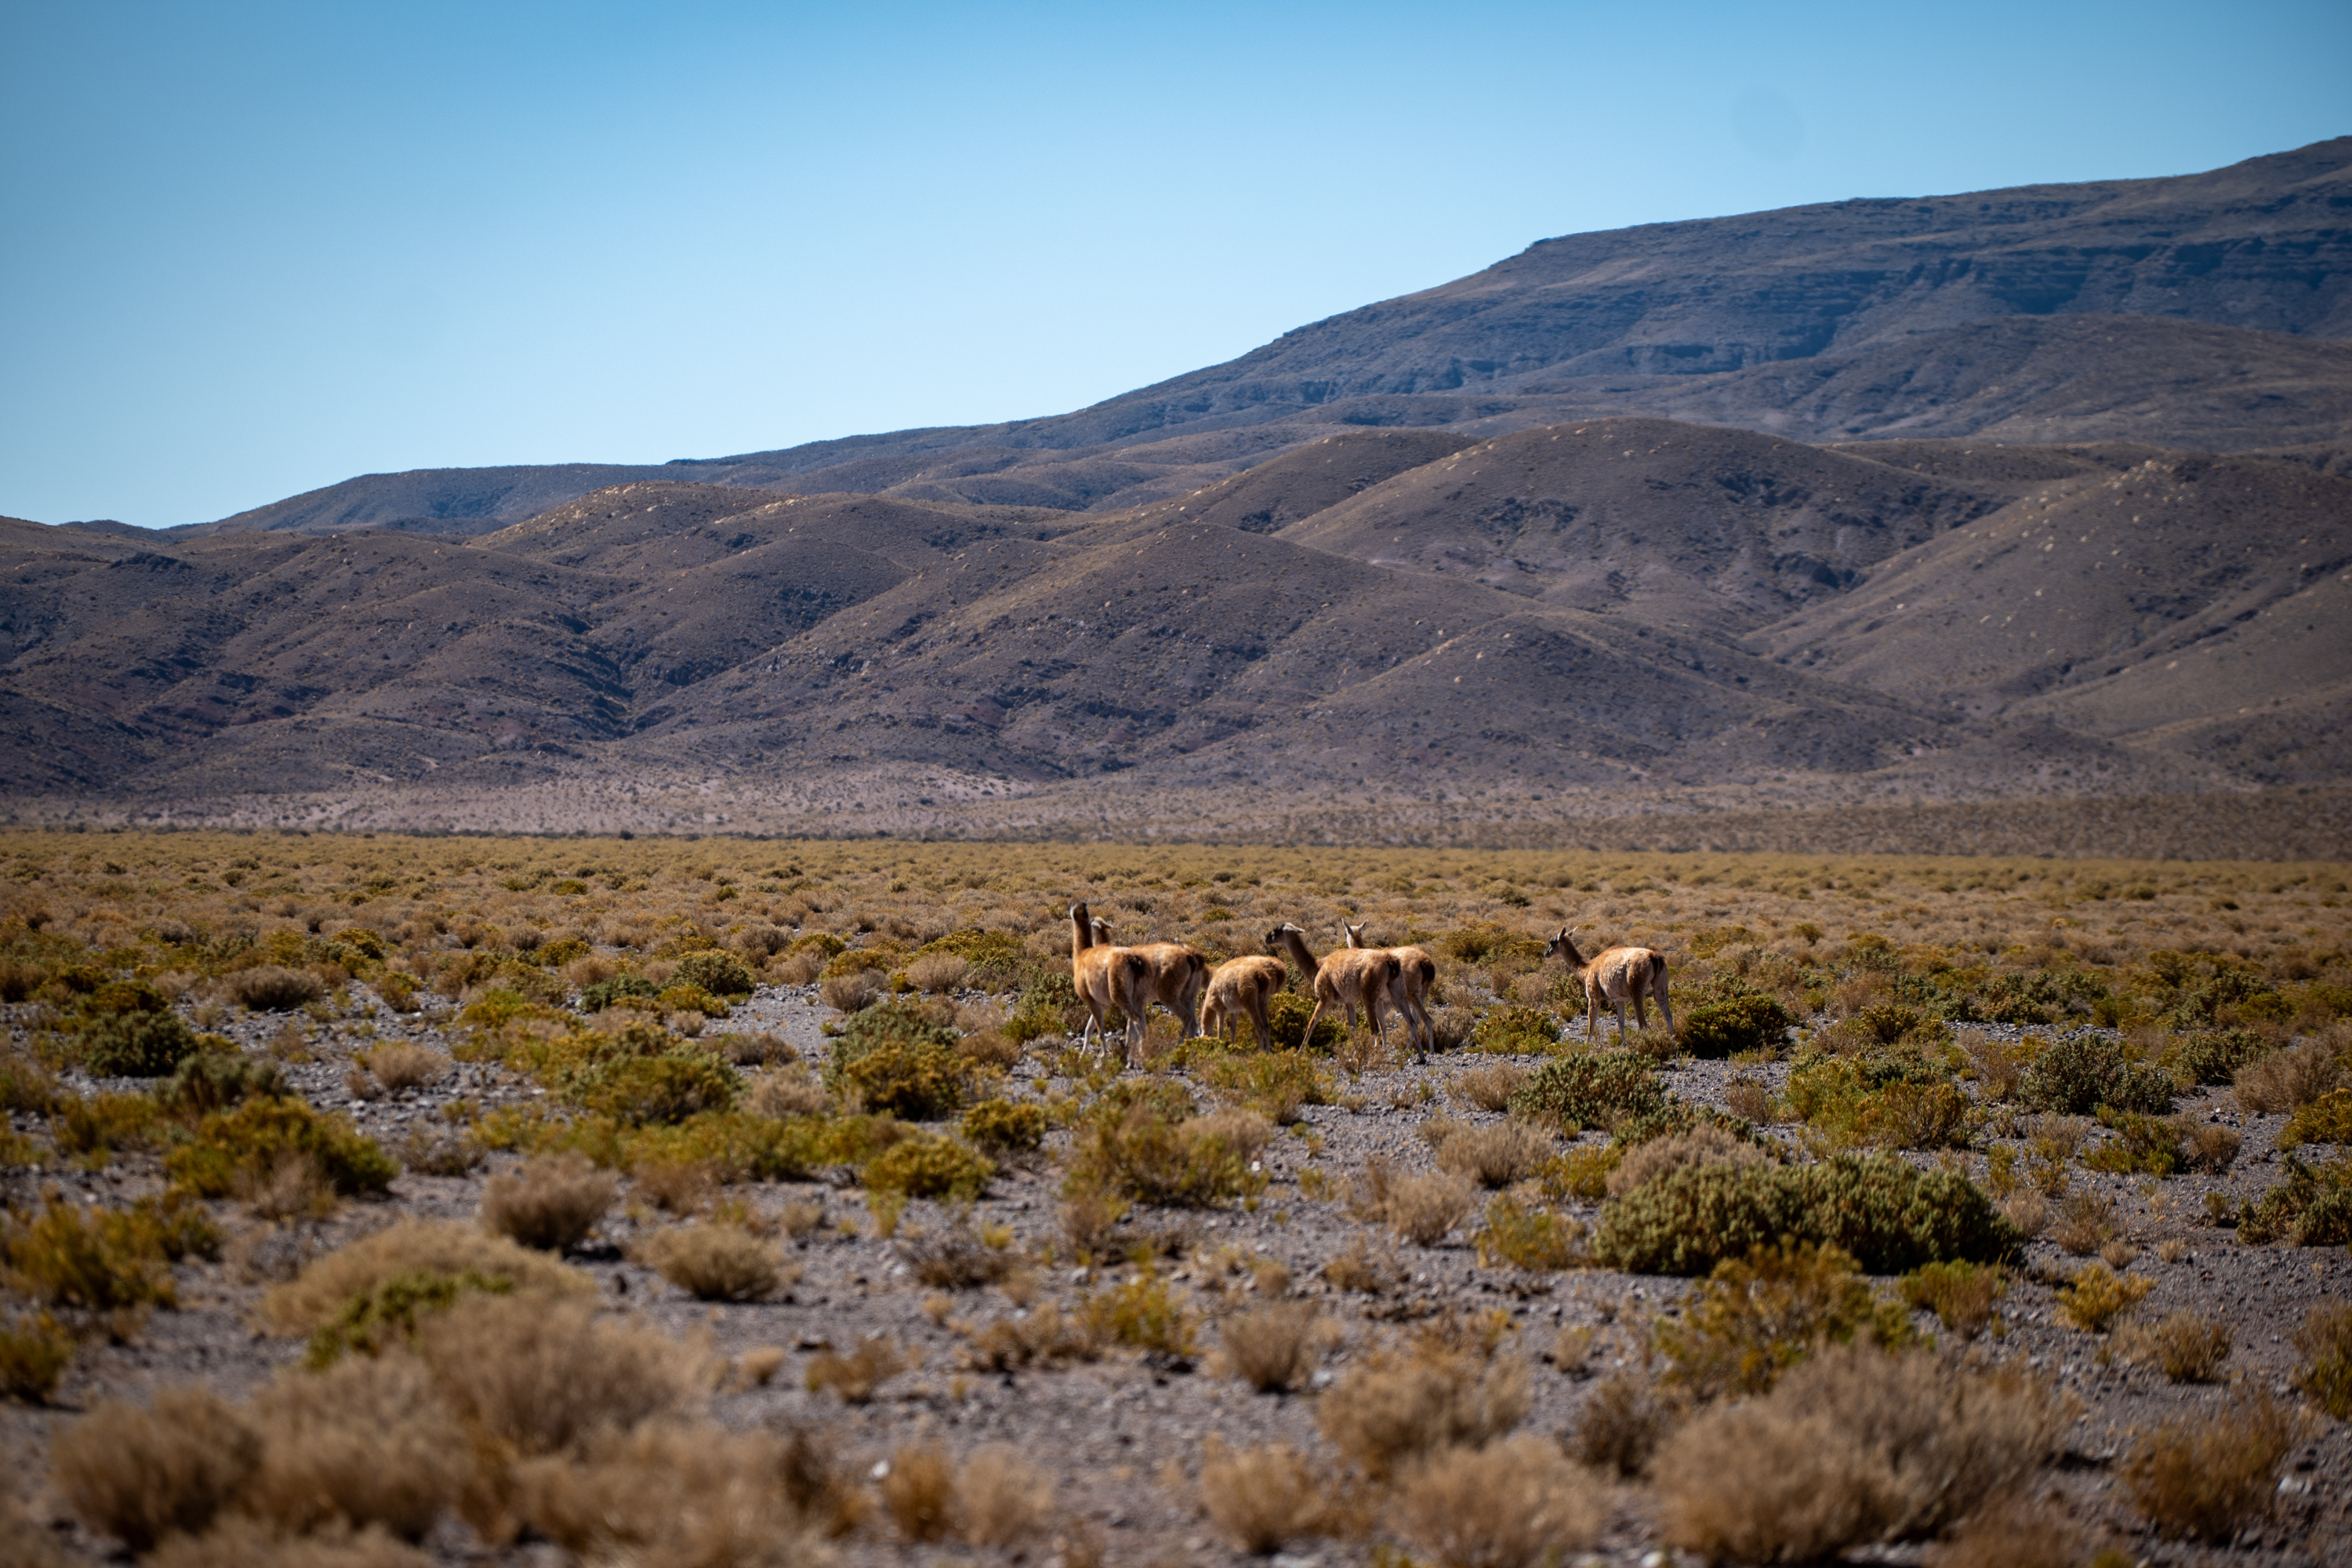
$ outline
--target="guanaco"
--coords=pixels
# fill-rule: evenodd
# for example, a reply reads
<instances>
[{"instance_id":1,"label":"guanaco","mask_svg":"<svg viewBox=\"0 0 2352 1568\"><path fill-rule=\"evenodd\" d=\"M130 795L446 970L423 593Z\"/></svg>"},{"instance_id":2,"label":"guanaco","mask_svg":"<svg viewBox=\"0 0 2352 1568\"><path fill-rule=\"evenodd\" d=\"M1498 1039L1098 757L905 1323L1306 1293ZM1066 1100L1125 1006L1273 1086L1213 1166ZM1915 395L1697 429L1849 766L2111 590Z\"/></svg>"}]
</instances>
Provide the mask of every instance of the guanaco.
<instances>
[{"instance_id":1,"label":"guanaco","mask_svg":"<svg viewBox=\"0 0 2352 1568\"><path fill-rule=\"evenodd\" d=\"M1230 1038L1234 1026L1244 1016L1254 1025L1261 1050L1273 1048L1268 1012L1269 1002L1287 978L1283 960L1263 955L1244 955L1220 964L1209 975L1200 1018L1203 1034L1214 1034L1221 1039Z\"/></svg>"},{"instance_id":2,"label":"guanaco","mask_svg":"<svg viewBox=\"0 0 2352 1568\"><path fill-rule=\"evenodd\" d=\"M1626 1003L1630 996L1639 1026L1648 1030L1643 997L1654 993L1670 1033L1675 1029L1669 1001L1667 959L1661 953L1643 947L1618 946L1602 950L1588 962L1578 950L1567 926L1549 942L1544 957L1563 956L1574 969L1584 986L1588 1003L1588 1040L1597 1040L1598 1009L1604 994L1613 1005L1619 1027L1619 1044L1624 1043Z\"/></svg>"},{"instance_id":3,"label":"guanaco","mask_svg":"<svg viewBox=\"0 0 2352 1568\"><path fill-rule=\"evenodd\" d=\"M1408 1044L1413 1046L1423 1062L1427 1060L1427 1050L1435 1047L1433 1026L1426 1005L1427 993L1435 977L1435 964L1428 953L1415 945L1378 950L1396 959L1401 966L1391 988L1391 999L1408 1026ZM1363 934L1370 921L1350 923L1341 921L1345 944L1349 949L1371 950Z\"/></svg>"},{"instance_id":4,"label":"guanaco","mask_svg":"<svg viewBox=\"0 0 2352 1568\"><path fill-rule=\"evenodd\" d=\"M1356 1005L1362 1005L1375 1035L1384 1037L1383 998L1389 994L1401 965L1391 953L1340 948L1317 960L1307 947L1304 930L1288 921L1265 934L1268 947L1285 952L1311 978L1315 1002L1303 1039L1312 1041L1314 1026L1326 1007L1344 1008L1349 1027L1352 1030Z\"/></svg>"},{"instance_id":5,"label":"guanaco","mask_svg":"<svg viewBox=\"0 0 2352 1568\"><path fill-rule=\"evenodd\" d=\"M1097 1053L1108 1050L1107 1017L1114 1005L1124 1011L1127 1020L1123 1054L1130 1060L1142 1041L1144 1009L1147 1005L1149 965L1135 952L1109 943L1108 925L1090 915L1083 902L1074 904L1069 912L1072 930L1072 969L1074 988L1088 1011L1090 1020L1081 1034L1082 1047L1090 1034L1096 1037Z\"/></svg>"},{"instance_id":6,"label":"guanaco","mask_svg":"<svg viewBox=\"0 0 2352 1568\"><path fill-rule=\"evenodd\" d=\"M1180 1019L1185 1038L1200 1035L1198 1004L1208 976L1206 955L1186 944L1169 942L1132 944L1123 950L1139 956L1147 965L1147 1002L1157 1002ZM1099 916L1090 917L1097 943L1109 941L1109 925Z\"/></svg>"}]
</instances>

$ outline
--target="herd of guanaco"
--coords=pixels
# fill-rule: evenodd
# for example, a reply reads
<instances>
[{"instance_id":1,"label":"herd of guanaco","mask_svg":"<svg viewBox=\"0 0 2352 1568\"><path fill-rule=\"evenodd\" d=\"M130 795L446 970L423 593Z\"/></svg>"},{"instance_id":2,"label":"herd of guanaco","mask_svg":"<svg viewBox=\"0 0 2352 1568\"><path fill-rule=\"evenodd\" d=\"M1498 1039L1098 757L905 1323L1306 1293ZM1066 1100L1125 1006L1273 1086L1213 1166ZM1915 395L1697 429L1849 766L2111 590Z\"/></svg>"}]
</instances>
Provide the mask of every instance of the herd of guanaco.
<instances>
[{"instance_id":1,"label":"herd of guanaco","mask_svg":"<svg viewBox=\"0 0 2352 1568\"><path fill-rule=\"evenodd\" d=\"M1304 1034L1309 1039L1326 1009L1342 1012L1351 1031L1359 1005L1383 1047L1389 1008L1404 1020L1408 1043L1423 1062L1436 1037L1426 1001L1437 972L1433 960L1420 947L1372 948L1366 944L1367 922L1341 922L1343 945L1317 959L1303 929L1288 921L1265 933L1269 955L1244 955L1211 967L1204 953L1184 943L1114 944L1108 923L1080 902L1070 907L1073 984L1089 1016L1080 1041L1108 1049L1107 1021L1114 1008L1125 1016L1124 1055L1130 1060L1142 1041L1145 1012L1155 1002L1181 1020L1183 1038L1213 1033L1228 1040L1244 1017L1253 1026L1261 1050L1273 1047L1268 1005L1287 981L1286 959L1310 978L1314 1005ZM1564 926L1548 943L1545 958L1564 957L1582 982L1588 1001L1587 1038L1596 1037L1601 1000L1605 996L1615 1010L1620 1044L1624 1040L1629 1000L1640 1027L1647 1031L1646 1000L1654 995L1669 1032L1675 1028L1668 994L1667 960L1654 949L1612 946L1586 960Z\"/></svg>"}]
</instances>

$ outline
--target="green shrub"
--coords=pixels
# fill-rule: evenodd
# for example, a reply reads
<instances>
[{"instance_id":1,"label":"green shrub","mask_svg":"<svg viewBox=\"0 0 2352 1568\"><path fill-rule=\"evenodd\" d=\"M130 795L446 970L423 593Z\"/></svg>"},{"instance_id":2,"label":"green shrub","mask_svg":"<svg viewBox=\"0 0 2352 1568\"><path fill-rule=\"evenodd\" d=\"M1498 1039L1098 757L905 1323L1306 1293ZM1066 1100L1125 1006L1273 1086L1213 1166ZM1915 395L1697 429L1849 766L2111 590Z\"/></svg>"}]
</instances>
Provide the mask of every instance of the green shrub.
<instances>
[{"instance_id":1,"label":"green shrub","mask_svg":"<svg viewBox=\"0 0 2352 1568\"><path fill-rule=\"evenodd\" d=\"M1948 1068L1905 1047L1849 1056L1802 1055L1790 1075L1787 1090L1790 1107L1816 1133L1819 1148L1937 1148L1967 1144L1970 1103L1953 1081Z\"/></svg>"},{"instance_id":2,"label":"green shrub","mask_svg":"<svg viewBox=\"0 0 2352 1568\"><path fill-rule=\"evenodd\" d=\"M1482 1052L1513 1055L1547 1055L1557 1047L1566 1026L1555 1014L1538 1008L1515 1005L1496 1005L1481 1012L1473 1032L1473 1048Z\"/></svg>"},{"instance_id":3,"label":"green shrub","mask_svg":"<svg viewBox=\"0 0 2352 1568\"><path fill-rule=\"evenodd\" d=\"M176 1014L166 1012L129 1011L93 1016L79 1023L73 1030L77 1057L87 1070L98 1077L155 1078L171 1075L182 1061L203 1049L199 1037Z\"/></svg>"},{"instance_id":4,"label":"green shrub","mask_svg":"<svg viewBox=\"0 0 2352 1568\"><path fill-rule=\"evenodd\" d=\"M1720 1059L1738 1054L1775 1051L1786 1043L1788 1030L1797 1020L1776 998L1750 993L1704 1005L1686 1014L1677 1037L1680 1047L1697 1058Z\"/></svg>"},{"instance_id":5,"label":"green shrub","mask_svg":"<svg viewBox=\"0 0 2352 1568\"><path fill-rule=\"evenodd\" d=\"M1642 1057L1627 1051L1604 1051L1553 1058L1510 1095L1507 1104L1512 1114L1572 1128L1611 1125L1622 1120L1634 1120L1664 1110L1667 1099L1663 1080Z\"/></svg>"},{"instance_id":6,"label":"green shrub","mask_svg":"<svg viewBox=\"0 0 2352 1568\"><path fill-rule=\"evenodd\" d=\"M659 994L659 988L648 981L635 975L619 975L588 985L582 993L579 1005L583 1012L593 1013L603 1011L625 998L652 999Z\"/></svg>"},{"instance_id":7,"label":"green shrub","mask_svg":"<svg viewBox=\"0 0 2352 1568\"><path fill-rule=\"evenodd\" d=\"M2278 1137L2278 1145L2283 1148L2296 1146L2305 1142L2337 1143L2352 1142L2352 1089L2338 1089L2298 1108Z\"/></svg>"},{"instance_id":8,"label":"green shrub","mask_svg":"<svg viewBox=\"0 0 2352 1568\"><path fill-rule=\"evenodd\" d=\"M1265 1114L1279 1126L1297 1123L1302 1106L1332 1104L1337 1087L1311 1053L1297 1049L1213 1057L1202 1073L1211 1088L1223 1099Z\"/></svg>"},{"instance_id":9,"label":"green shrub","mask_svg":"<svg viewBox=\"0 0 2352 1568\"><path fill-rule=\"evenodd\" d=\"M55 1076L36 1060L0 1042L0 1113L20 1111L37 1115L49 1112L60 1102L60 1092Z\"/></svg>"},{"instance_id":10,"label":"green shrub","mask_svg":"<svg viewBox=\"0 0 2352 1568\"><path fill-rule=\"evenodd\" d=\"M2021 1097L2037 1109L2066 1114L2088 1114L2102 1107L2158 1116L2170 1111L2176 1089L2168 1074L2130 1063L2119 1043L2086 1034L2063 1038L2043 1050L2025 1077Z\"/></svg>"},{"instance_id":11,"label":"green shrub","mask_svg":"<svg viewBox=\"0 0 2352 1568\"><path fill-rule=\"evenodd\" d=\"M2294 1373L2294 1383L2327 1414L2339 1420L2352 1419L2352 1302L2327 1297L2311 1307L2293 1340L2305 1358Z\"/></svg>"},{"instance_id":12,"label":"green shrub","mask_svg":"<svg viewBox=\"0 0 2352 1568\"><path fill-rule=\"evenodd\" d=\"M1129 1280L1083 1300L1075 1312L1080 1323L1096 1338L1171 1355L1190 1355L1195 1348L1195 1315L1154 1269L1147 1267Z\"/></svg>"},{"instance_id":13,"label":"green shrub","mask_svg":"<svg viewBox=\"0 0 2352 1568\"><path fill-rule=\"evenodd\" d=\"M321 1113L298 1100L267 1098L249 1100L233 1110L211 1113L201 1121L191 1142L171 1152L164 1162L168 1175L202 1197L229 1196L243 1180L252 1183L265 1182L288 1157L308 1156L334 1192L346 1196L384 1190L401 1172L396 1160L340 1114Z\"/></svg>"},{"instance_id":14,"label":"green shrub","mask_svg":"<svg viewBox=\"0 0 2352 1568\"><path fill-rule=\"evenodd\" d=\"M375 1355L397 1343L414 1342L419 1316L446 1310L467 1294L511 1294L515 1281L504 1276L487 1276L471 1268L457 1272L421 1268L399 1272L352 1295L310 1338L305 1361L312 1370L323 1370L349 1352Z\"/></svg>"},{"instance_id":15,"label":"green shrub","mask_svg":"<svg viewBox=\"0 0 2352 1568\"><path fill-rule=\"evenodd\" d=\"M1261 1191L1266 1178L1250 1169L1269 1129L1262 1118L1239 1111L1207 1117L1193 1117L1191 1099L1181 1087L1165 1079L1123 1080L1106 1092L1077 1126L1065 1185L1068 1196L1097 1195L1182 1206L1208 1206Z\"/></svg>"},{"instance_id":16,"label":"green shrub","mask_svg":"<svg viewBox=\"0 0 2352 1568\"><path fill-rule=\"evenodd\" d=\"M1619 1123L1612 1139L1618 1152L1660 1139L1688 1133L1704 1125L1717 1128L1741 1140L1756 1141L1756 1130L1749 1121L1710 1106L1669 1096L1663 1107Z\"/></svg>"},{"instance_id":17,"label":"green shrub","mask_svg":"<svg viewBox=\"0 0 2352 1568\"><path fill-rule=\"evenodd\" d=\"M727 1005L700 986L684 983L675 983L665 987L656 999L657 1005L667 1012L698 1012L709 1018L723 1019L730 1016Z\"/></svg>"},{"instance_id":18,"label":"green shrub","mask_svg":"<svg viewBox=\"0 0 2352 1568\"><path fill-rule=\"evenodd\" d=\"M2180 1129L2169 1120L2126 1111L2114 1118L2114 1139L2082 1157L2084 1168L2116 1173L2148 1175L2160 1178L2171 1175L2187 1164Z\"/></svg>"},{"instance_id":19,"label":"green shrub","mask_svg":"<svg viewBox=\"0 0 2352 1568\"><path fill-rule=\"evenodd\" d=\"M571 1069L561 1076L560 1091L570 1102L625 1125L673 1124L704 1113L731 1110L742 1091L742 1080L735 1069L709 1052L684 1047L657 1056L626 1056Z\"/></svg>"},{"instance_id":20,"label":"green shrub","mask_svg":"<svg viewBox=\"0 0 2352 1568\"><path fill-rule=\"evenodd\" d=\"M0 1235L0 1268L11 1290L44 1307L100 1314L152 1305L173 1306L175 1296L168 1265L183 1256L216 1250L217 1239L201 1215L186 1205L149 1201L126 1211L80 1207L61 1198L52 1198L37 1215L11 1212Z\"/></svg>"},{"instance_id":21,"label":"green shrub","mask_svg":"<svg viewBox=\"0 0 2352 1568\"><path fill-rule=\"evenodd\" d=\"M927 943L918 951L917 956L945 952L965 959L970 966L965 983L975 988L998 992L1016 984L1032 966L1021 939L1008 931L963 928Z\"/></svg>"},{"instance_id":22,"label":"green shrub","mask_svg":"<svg viewBox=\"0 0 2352 1568\"><path fill-rule=\"evenodd\" d=\"M1327 1009L1321 1018L1316 1020L1314 1038L1310 1043L1306 1037L1307 1026L1315 1007L1311 999L1292 991L1277 992L1268 1003L1269 1029L1276 1047L1286 1050L1307 1049L1327 1054L1336 1050L1344 1037L1344 1025L1332 1010Z\"/></svg>"},{"instance_id":23,"label":"green shrub","mask_svg":"<svg viewBox=\"0 0 2352 1568\"><path fill-rule=\"evenodd\" d=\"M1485 1212L1485 1226L1472 1238L1482 1268L1506 1265L1529 1271L1559 1271L1584 1262L1585 1226L1570 1217L1523 1205L1507 1193L1491 1199Z\"/></svg>"},{"instance_id":24,"label":"green shrub","mask_svg":"<svg viewBox=\"0 0 2352 1568\"><path fill-rule=\"evenodd\" d=\"M1045 1109L1032 1102L1016 1102L999 1098L983 1100L965 1111L961 1123L964 1139L984 1152L999 1154L1029 1151L1039 1147L1048 1125Z\"/></svg>"},{"instance_id":25,"label":"green shrub","mask_svg":"<svg viewBox=\"0 0 2352 1568\"><path fill-rule=\"evenodd\" d=\"M883 1045L916 1046L932 1044L952 1049L958 1037L953 1029L930 1018L921 1002L902 996L863 1008L850 1017L833 1044L831 1062L835 1071Z\"/></svg>"},{"instance_id":26,"label":"green shrub","mask_svg":"<svg viewBox=\"0 0 2352 1568\"><path fill-rule=\"evenodd\" d=\"M978 1197L995 1171L990 1162L955 1139L918 1133L889 1145L867 1163L863 1174L868 1189L902 1194L909 1197L972 1199Z\"/></svg>"},{"instance_id":27,"label":"green shrub","mask_svg":"<svg viewBox=\"0 0 2352 1568\"><path fill-rule=\"evenodd\" d=\"M2000 1261L2013 1254L2022 1239L1983 1191L1955 1173L1922 1171L1895 1156L1840 1154L1815 1165L1704 1165L1675 1170L1606 1203L1601 1212L1595 1253L1605 1265L1633 1272L1690 1275L1785 1239L1837 1245L1871 1273L1898 1273L1937 1260Z\"/></svg>"},{"instance_id":28,"label":"green shrub","mask_svg":"<svg viewBox=\"0 0 2352 1568\"><path fill-rule=\"evenodd\" d=\"M265 1058L250 1057L239 1051L206 1049L183 1059L169 1083L157 1091L157 1099L183 1115L196 1115L224 1110L257 1097L286 1095L286 1079L279 1065Z\"/></svg>"},{"instance_id":29,"label":"green shrub","mask_svg":"<svg viewBox=\"0 0 2352 1568\"><path fill-rule=\"evenodd\" d=\"M2254 1246L2283 1238L2299 1246L2336 1246L2352 1243L2352 1160L2340 1158L2315 1168L2291 1153L2285 1157L2286 1177L2245 1206L2239 1218L2240 1239Z\"/></svg>"},{"instance_id":30,"label":"green shrub","mask_svg":"<svg viewBox=\"0 0 2352 1568\"><path fill-rule=\"evenodd\" d=\"M1435 937L1431 945L1460 963L1479 964L1499 960L1522 959L1539 962L1544 957L1546 942L1490 921L1476 921Z\"/></svg>"},{"instance_id":31,"label":"green shrub","mask_svg":"<svg viewBox=\"0 0 2352 1568\"><path fill-rule=\"evenodd\" d=\"M691 984L719 997L750 996L756 990L752 975L737 959L721 952L695 952L677 962L672 983Z\"/></svg>"},{"instance_id":32,"label":"green shrub","mask_svg":"<svg viewBox=\"0 0 2352 1568\"><path fill-rule=\"evenodd\" d=\"M88 1165L102 1166L118 1149L152 1147L162 1129L163 1107L154 1097L142 1093L100 1093L86 1097L68 1097L61 1100L49 1127L58 1152L81 1157Z\"/></svg>"},{"instance_id":33,"label":"green shrub","mask_svg":"<svg viewBox=\"0 0 2352 1568\"><path fill-rule=\"evenodd\" d=\"M970 1065L950 1047L929 1039L908 1043L892 1042L878 1045L843 1063L836 1055L835 1068L826 1075L827 1086L850 1105L914 1121L938 1121L955 1113L963 1104L970 1089Z\"/></svg>"},{"instance_id":34,"label":"green shrub","mask_svg":"<svg viewBox=\"0 0 2352 1568\"><path fill-rule=\"evenodd\" d=\"M1724 1258L1685 1301L1682 1318L1660 1322L1654 1340L1671 1366L1666 1377L1700 1400L1765 1393L1789 1367L1826 1343L1851 1343L1860 1335L1893 1350L1913 1338L1901 1308L1878 1301L1851 1257L1833 1245L1795 1242L1751 1247L1743 1257Z\"/></svg>"},{"instance_id":35,"label":"green shrub","mask_svg":"<svg viewBox=\"0 0 2352 1568\"><path fill-rule=\"evenodd\" d=\"M1972 1339L1991 1321L1997 1303L2007 1293L2009 1271L2000 1264L1981 1265L1964 1260L1928 1263L1903 1276L1898 1285L1904 1299L1912 1308L1933 1310L1944 1328Z\"/></svg>"},{"instance_id":36,"label":"green shrub","mask_svg":"<svg viewBox=\"0 0 2352 1568\"><path fill-rule=\"evenodd\" d=\"M2092 1263L2056 1292L2056 1311L2062 1321L2088 1332L2103 1333L2154 1289L2154 1281L2144 1277L2115 1274L2103 1263Z\"/></svg>"},{"instance_id":37,"label":"green shrub","mask_svg":"<svg viewBox=\"0 0 2352 1568\"><path fill-rule=\"evenodd\" d=\"M2179 1037L2166 1054L2166 1061L2179 1080L2194 1085L2224 1085L2231 1082L2236 1070L2273 1049L2267 1041L2245 1029L2199 1031Z\"/></svg>"}]
</instances>

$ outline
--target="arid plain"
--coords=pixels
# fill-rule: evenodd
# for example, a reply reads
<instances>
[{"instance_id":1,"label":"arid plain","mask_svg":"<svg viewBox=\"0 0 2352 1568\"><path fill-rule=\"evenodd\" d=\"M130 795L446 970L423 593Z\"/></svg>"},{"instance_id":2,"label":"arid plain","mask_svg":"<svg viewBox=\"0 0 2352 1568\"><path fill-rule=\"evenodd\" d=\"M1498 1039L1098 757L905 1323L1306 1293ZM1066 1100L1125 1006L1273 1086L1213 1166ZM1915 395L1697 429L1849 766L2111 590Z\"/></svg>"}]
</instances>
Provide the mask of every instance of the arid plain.
<instances>
[{"instance_id":1,"label":"arid plain","mask_svg":"<svg viewBox=\"0 0 2352 1568\"><path fill-rule=\"evenodd\" d=\"M0 991L7 1007L5 1409L11 1560L68 1563L129 1549L157 1563L1015 1562L1478 1563L1870 1556L1953 1563L2337 1563L2352 1552L2352 981L2343 864L268 834L15 831L0 840ZM1424 1064L1360 1026L1304 1038L1306 975L1274 1005L1275 1047L1186 1039L1159 1008L1129 1069L1076 1048L1067 909L1083 900L1121 942L1186 941L1221 962L1295 921L1320 954L1348 919L1433 959L1437 1049ZM1578 981L1542 944L1561 928L1664 953L1676 1023L1587 1040Z\"/></svg>"}]
</instances>

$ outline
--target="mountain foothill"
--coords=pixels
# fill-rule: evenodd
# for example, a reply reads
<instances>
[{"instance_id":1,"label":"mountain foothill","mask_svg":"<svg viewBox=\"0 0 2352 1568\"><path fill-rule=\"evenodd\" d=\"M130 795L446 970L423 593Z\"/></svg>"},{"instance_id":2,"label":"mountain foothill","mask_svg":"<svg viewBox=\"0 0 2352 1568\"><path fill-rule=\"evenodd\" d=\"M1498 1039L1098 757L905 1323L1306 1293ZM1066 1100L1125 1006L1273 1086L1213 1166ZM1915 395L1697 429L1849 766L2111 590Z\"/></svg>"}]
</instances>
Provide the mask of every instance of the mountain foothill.
<instances>
[{"instance_id":1,"label":"mountain foothill","mask_svg":"<svg viewBox=\"0 0 2352 1568\"><path fill-rule=\"evenodd\" d=\"M1656 805L1771 807L2205 794L2340 784L2352 752L2352 138L2201 175L1815 207L1549 240L1475 277L1303 328L1249 355L1058 419L869 437L710 461L374 475L190 530L0 522L0 783L19 810L105 798L152 815L459 825L520 801L543 827L712 825L763 830L1089 831L1163 813L1200 829L1337 807L1398 838L1481 814L1568 820Z\"/></svg>"}]
</instances>

